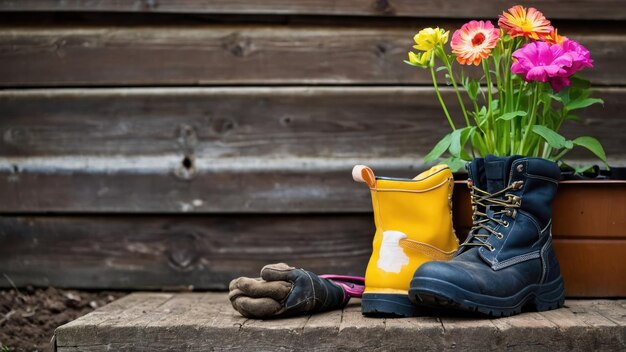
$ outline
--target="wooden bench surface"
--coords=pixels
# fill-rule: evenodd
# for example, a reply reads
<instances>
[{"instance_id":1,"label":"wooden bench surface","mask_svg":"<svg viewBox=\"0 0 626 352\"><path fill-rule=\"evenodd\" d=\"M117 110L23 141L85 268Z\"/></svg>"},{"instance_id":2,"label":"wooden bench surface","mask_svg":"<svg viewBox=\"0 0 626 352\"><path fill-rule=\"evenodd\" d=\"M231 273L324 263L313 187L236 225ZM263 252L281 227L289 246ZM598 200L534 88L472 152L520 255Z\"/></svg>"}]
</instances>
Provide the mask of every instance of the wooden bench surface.
<instances>
[{"instance_id":1,"label":"wooden bench surface","mask_svg":"<svg viewBox=\"0 0 626 352\"><path fill-rule=\"evenodd\" d=\"M626 348L626 300L567 300L564 308L547 312L534 312L506 318L490 319L474 316L446 314L413 318L366 318L361 315L359 300L354 300L344 309L308 316L266 321L245 318L234 312L225 293L134 293L76 320L58 328L56 332L56 347L58 352L76 351L135 350L157 351L174 350L201 351L243 350L266 351L288 350L292 351L371 351L416 349L423 350L510 350L559 351L620 350Z\"/></svg>"}]
</instances>

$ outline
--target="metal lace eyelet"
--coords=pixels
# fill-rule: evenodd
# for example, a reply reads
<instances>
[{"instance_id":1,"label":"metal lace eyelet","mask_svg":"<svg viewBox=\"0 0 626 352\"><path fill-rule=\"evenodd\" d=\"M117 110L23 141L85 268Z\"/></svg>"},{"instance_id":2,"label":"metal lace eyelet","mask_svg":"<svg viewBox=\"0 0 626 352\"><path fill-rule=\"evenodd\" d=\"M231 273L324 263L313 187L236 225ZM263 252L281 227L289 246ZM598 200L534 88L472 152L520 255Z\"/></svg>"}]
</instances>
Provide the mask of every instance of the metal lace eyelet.
<instances>
[{"instance_id":1,"label":"metal lace eyelet","mask_svg":"<svg viewBox=\"0 0 626 352\"><path fill-rule=\"evenodd\" d=\"M507 221L503 221L503 226L506 228L508 228L509 224L509 222Z\"/></svg>"},{"instance_id":2,"label":"metal lace eyelet","mask_svg":"<svg viewBox=\"0 0 626 352\"><path fill-rule=\"evenodd\" d=\"M491 246L490 245L489 249L491 252L495 251L495 247Z\"/></svg>"},{"instance_id":3,"label":"metal lace eyelet","mask_svg":"<svg viewBox=\"0 0 626 352\"><path fill-rule=\"evenodd\" d=\"M496 236L496 238L501 239L505 236L501 233L497 233Z\"/></svg>"}]
</instances>

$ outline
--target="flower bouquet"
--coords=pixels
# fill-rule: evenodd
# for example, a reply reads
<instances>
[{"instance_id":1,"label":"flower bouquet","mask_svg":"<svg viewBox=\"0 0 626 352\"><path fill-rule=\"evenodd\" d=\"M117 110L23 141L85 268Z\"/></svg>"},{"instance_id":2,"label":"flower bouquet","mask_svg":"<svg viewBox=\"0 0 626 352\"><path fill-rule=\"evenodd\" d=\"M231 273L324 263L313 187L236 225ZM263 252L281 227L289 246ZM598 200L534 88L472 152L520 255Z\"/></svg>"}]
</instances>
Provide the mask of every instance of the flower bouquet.
<instances>
[{"instance_id":1,"label":"flower bouquet","mask_svg":"<svg viewBox=\"0 0 626 352\"><path fill-rule=\"evenodd\" d=\"M448 41L449 32L439 28L424 28L414 36L416 52L409 52L406 64L430 70L436 94L452 131L441 139L424 159L426 163L442 157L447 151L446 163L456 170L473 157L491 154L502 156L517 154L541 157L555 161L561 161L562 157L576 146L587 148L606 164L606 155L599 141L593 137L583 136L570 140L558 134L562 124L567 121L581 121L573 112L597 103L602 103L601 99L590 97L590 83L577 75L577 71L594 66L589 51L579 43L561 35L538 10L517 5L499 15L498 29L489 21L470 21L453 33L449 52L445 45ZM447 83L453 87L463 118L463 124L459 125L453 119L441 94L436 75L437 71L445 71ZM463 70L466 65L479 66L482 70L480 79L471 77ZM455 61L462 66L460 70L454 70Z\"/></svg>"}]
</instances>

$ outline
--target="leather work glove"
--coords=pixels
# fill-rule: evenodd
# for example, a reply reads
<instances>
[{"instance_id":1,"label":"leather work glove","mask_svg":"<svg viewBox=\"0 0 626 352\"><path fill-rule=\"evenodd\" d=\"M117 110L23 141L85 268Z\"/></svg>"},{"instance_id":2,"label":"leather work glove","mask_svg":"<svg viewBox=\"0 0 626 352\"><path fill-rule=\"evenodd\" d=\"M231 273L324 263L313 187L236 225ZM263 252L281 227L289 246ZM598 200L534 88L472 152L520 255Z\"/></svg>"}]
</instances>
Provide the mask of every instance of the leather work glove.
<instances>
[{"instance_id":1,"label":"leather work glove","mask_svg":"<svg viewBox=\"0 0 626 352\"><path fill-rule=\"evenodd\" d=\"M343 308L348 302L351 297L361 297L364 287L364 278L358 277L331 275L323 275L319 276L303 269L295 268L283 263L267 265L261 269L261 278L240 277L230 282L229 289L229 298L234 309L238 311L243 317L262 319L287 317L302 314L309 314Z\"/></svg>"}]
</instances>

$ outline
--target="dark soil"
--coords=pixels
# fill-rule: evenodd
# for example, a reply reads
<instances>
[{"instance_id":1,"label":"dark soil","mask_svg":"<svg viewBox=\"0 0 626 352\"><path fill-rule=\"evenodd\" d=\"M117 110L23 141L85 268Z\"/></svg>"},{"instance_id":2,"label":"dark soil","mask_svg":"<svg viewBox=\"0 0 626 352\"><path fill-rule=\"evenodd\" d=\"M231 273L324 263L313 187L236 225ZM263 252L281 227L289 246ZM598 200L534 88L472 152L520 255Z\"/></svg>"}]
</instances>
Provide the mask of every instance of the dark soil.
<instances>
[{"instance_id":1,"label":"dark soil","mask_svg":"<svg viewBox=\"0 0 626 352\"><path fill-rule=\"evenodd\" d=\"M0 290L0 351L25 351L53 351L53 347L50 342L56 328L111 302L125 295L123 292L66 290L53 288L41 289L28 287L18 291L14 289L6 290Z\"/></svg>"}]
</instances>

